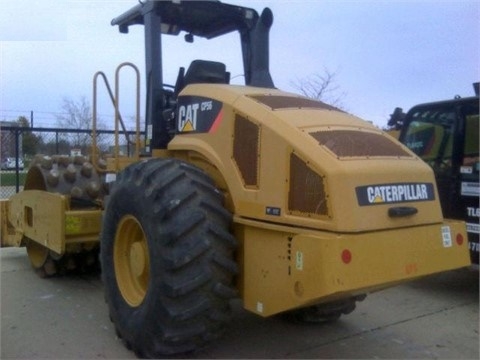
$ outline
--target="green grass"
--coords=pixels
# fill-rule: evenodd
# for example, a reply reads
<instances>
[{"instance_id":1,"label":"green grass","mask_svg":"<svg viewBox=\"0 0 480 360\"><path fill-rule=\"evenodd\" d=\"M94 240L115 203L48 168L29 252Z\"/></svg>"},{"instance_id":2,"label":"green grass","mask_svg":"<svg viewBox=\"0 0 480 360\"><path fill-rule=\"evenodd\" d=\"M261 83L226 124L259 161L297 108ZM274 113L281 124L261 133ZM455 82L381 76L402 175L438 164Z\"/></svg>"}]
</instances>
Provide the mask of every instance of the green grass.
<instances>
[{"instance_id":1,"label":"green grass","mask_svg":"<svg viewBox=\"0 0 480 360\"><path fill-rule=\"evenodd\" d=\"M16 184L16 173L14 172L7 172L1 171L0 174L0 185L3 186L15 186ZM21 171L20 173L19 171L19 186L23 186L26 176L26 172Z\"/></svg>"}]
</instances>

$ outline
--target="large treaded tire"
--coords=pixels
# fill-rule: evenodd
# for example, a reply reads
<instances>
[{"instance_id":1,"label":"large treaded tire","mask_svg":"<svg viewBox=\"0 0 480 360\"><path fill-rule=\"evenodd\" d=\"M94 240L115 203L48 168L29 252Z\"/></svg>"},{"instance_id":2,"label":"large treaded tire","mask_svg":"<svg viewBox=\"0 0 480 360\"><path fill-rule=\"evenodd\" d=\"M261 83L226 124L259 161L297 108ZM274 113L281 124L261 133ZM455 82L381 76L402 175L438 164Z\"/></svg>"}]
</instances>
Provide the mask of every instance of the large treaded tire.
<instances>
[{"instance_id":1,"label":"large treaded tire","mask_svg":"<svg viewBox=\"0 0 480 360\"><path fill-rule=\"evenodd\" d=\"M204 172L184 162L174 159L154 159L131 165L118 175L107 201L101 238L101 254L102 276L111 319L114 323L117 333L129 348L142 358L155 358L194 351L222 335L225 325L230 316L230 299L238 295L232 285L238 269L233 257L237 242L230 232L232 216L223 206L223 196ZM126 264L119 264L120 259L117 249L127 250ZM132 277L125 276L125 268L131 267ZM139 257L137 252L144 247L145 254ZM138 273L143 274L131 283L129 279L137 277ZM133 259L142 259L132 266ZM127 229L130 234L126 236L122 229Z\"/></svg>"}]
</instances>

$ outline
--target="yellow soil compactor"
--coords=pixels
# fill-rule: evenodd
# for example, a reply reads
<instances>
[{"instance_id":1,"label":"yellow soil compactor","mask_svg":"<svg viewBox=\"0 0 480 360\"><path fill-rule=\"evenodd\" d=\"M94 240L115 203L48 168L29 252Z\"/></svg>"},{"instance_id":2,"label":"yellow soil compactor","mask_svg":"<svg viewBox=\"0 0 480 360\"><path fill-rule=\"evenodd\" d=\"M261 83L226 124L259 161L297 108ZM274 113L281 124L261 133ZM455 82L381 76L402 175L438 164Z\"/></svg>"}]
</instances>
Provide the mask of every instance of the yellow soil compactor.
<instances>
[{"instance_id":1,"label":"yellow soil compactor","mask_svg":"<svg viewBox=\"0 0 480 360\"><path fill-rule=\"evenodd\" d=\"M369 123L326 104L276 89L269 72L268 39L274 16L268 7L259 15L254 9L211 1L144 1L112 21L125 34L131 25L145 26L146 74L146 127L142 145L135 135L135 154L122 157L119 150L118 88L113 97L117 114L115 154L103 160L93 145L89 158L39 156L28 172L24 190L2 203L2 245L25 246L33 267L43 276L98 266L98 252L110 316L120 337L139 357L157 357L194 351L220 336L228 322L231 299L241 298L244 308L262 317L283 313L302 321L330 321L350 312L367 293L438 272L470 265L465 223L443 219L435 179L431 168L409 149ZM177 35L183 31L189 43L196 37L211 39L237 30L240 35L246 86L229 85L229 74L224 63L195 59L186 71L181 67L174 87L162 83L161 35Z\"/></svg>"}]
</instances>

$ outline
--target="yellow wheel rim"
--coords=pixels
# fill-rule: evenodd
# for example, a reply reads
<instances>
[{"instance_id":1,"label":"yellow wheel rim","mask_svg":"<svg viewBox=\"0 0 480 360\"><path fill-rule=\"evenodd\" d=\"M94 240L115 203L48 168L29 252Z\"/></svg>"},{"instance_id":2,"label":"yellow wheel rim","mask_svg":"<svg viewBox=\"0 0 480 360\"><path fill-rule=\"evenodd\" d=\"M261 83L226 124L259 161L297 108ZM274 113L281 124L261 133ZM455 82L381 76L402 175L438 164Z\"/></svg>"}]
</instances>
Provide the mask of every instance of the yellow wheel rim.
<instances>
[{"instance_id":1,"label":"yellow wheel rim","mask_svg":"<svg viewBox=\"0 0 480 360\"><path fill-rule=\"evenodd\" d=\"M29 240L26 245L27 253L27 254L32 265L35 269L38 269L42 267L45 263L47 259L49 252L47 248L32 240Z\"/></svg>"},{"instance_id":2,"label":"yellow wheel rim","mask_svg":"<svg viewBox=\"0 0 480 360\"><path fill-rule=\"evenodd\" d=\"M124 299L130 306L135 307L140 305L143 301L147 293L150 273L148 247L145 234L139 222L132 215L126 215L120 221L117 228L114 245L114 266L117 283L120 291Z\"/></svg>"}]
</instances>

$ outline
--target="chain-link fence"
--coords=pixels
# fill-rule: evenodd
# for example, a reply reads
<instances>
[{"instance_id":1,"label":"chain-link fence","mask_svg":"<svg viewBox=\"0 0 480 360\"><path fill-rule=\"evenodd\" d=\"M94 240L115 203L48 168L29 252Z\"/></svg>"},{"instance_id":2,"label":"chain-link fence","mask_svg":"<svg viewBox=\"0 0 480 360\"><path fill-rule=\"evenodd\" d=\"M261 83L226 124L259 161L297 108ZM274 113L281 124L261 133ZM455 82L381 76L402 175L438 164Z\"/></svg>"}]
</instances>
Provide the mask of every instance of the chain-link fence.
<instances>
[{"instance_id":1,"label":"chain-link fence","mask_svg":"<svg viewBox=\"0 0 480 360\"><path fill-rule=\"evenodd\" d=\"M92 130L50 128L32 128L16 126L0 126L0 150L1 160L0 183L0 199L5 199L22 190L28 168L36 154L40 154L49 156L56 155L80 155L89 156L92 151ZM100 154L114 154L115 134L114 130L96 130L96 146ZM120 155L127 155L132 153L134 149L130 142L134 140L135 131L130 131L119 135Z\"/></svg>"}]
</instances>

